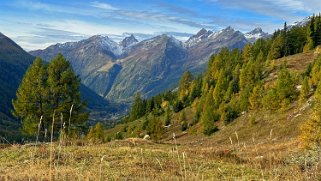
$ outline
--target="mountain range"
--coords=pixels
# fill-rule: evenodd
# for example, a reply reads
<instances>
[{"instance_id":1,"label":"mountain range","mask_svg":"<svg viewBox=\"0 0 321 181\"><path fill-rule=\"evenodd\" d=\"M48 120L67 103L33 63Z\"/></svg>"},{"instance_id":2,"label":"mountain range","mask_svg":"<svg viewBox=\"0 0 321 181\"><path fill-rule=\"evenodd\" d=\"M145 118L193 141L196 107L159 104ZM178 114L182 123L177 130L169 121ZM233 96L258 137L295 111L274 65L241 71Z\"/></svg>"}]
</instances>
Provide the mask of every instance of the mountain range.
<instances>
[{"instance_id":1,"label":"mountain range","mask_svg":"<svg viewBox=\"0 0 321 181\"><path fill-rule=\"evenodd\" d=\"M206 29L202 29L196 34L192 36L185 42L179 41L175 37L164 34L145 40L139 42L132 34L118 43L114 41L107 36L98 35L76 42L71 42L53 45L43 50L32 51L28 53L8 37L0 33L0 90L1 94L0 105L0 134L8 136L8 134L18 134L20 123L11 114L12 106L11 102L15 97L16 91L28 67L32 63L36 56L42 57L47 63L59 53L62 53L71 63L75 71L81 79L81 92L82 96L88 103L88 107L92 114L89 120L93 121L119 118L126 108L126 104L130 103L134 94L139 91L145 98L153 96L166 90L173 89L177 86L177 82L183 73L188 70L196 74L201 74L207 65L208 58L219 51L224 47L231 49L236 48L242 49L247 43L256 41L251 38L265 38L263 31L252 31L252 37L235 30L231 26L220 31L214 32ZM18 130L14 133L12 130Z\"/></svg>"},{"instance_id":2,"label":"mountain range","mask_svg":"<svg viewBox=\"0 0 321 181\"><path fill-rule=\"evenodd\" d=\"M25 73L28 68L32 63L35 57L31 55L9 38L1 33L0 34L0 136L4 136L7 138L13 138L19 135L21 133L19 132L20 122L16 119L15 119L11 113L12 108L12 99L15 99L16 95L16 92ZM81 83L81 87L80 87L82 98L87 101L88 105L88 109L92 112L90 119L92 121L99 120L103 120L107 117L112 117L116 111L123 110L122 105L114 104L98 95L92 90Z\"/></svg>"},{"instance_id":3,"label":"mountain range","mask_svg":"<svg viewBox=\"0 0 321 181\"><path fill-rule=\"evenodd\" d=\"M44 60L49 61L58 53L62 53L71 63L76 72L80 77L83 84L107 100L124 103L130 103L133 96L136 92L140 92L144 98L150 97L169 89L175 88L176 84L183 73L188 70L196 74L202 73L205 69L210 56L218 52L224 47L231 49L237 48L242 49L246 44L255 42L259 38L267 38L269 35L258 28L248 33L244 34L229 27L216 32L204 29L202 29L197 33L184 42L177 40L175 37L164 34L140 42L132 35L117 43L107 36L96 35L84 40L77 42L71 42L53 45L43 50L30 51L30 55L42 57Z\"/></svg>"}]
</instances>

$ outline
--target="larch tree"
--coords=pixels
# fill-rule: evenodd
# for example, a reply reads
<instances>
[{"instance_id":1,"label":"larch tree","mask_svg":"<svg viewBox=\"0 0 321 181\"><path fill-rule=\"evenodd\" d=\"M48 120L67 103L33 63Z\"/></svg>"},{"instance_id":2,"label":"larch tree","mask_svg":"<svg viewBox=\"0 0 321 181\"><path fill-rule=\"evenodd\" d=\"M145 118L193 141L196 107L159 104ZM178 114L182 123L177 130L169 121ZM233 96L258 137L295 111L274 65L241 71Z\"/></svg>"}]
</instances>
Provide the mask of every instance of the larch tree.
<instances>
[{"instance_id":1,"label":"larch tree","mask_svg":"<svg viewBox=\"0 0 321 181\"><path fill-rule=\"evenodd\" d=\"M314 95L314 110L312 115L311 118L304 122L300 127L301 132L300 137L301 144L305 147L311 149L316 149L314 148L320 149L321 143L321 82L319 82L316 91Z\"/></svg>"},{"instance_id":2,"label":"larch tree","mask_svg":"<svg viewBox=\"0 0 321 181\"><path fill-rule=\"evenodd\" d=\"M299 101L300 103L304 103L307 99L309 95L310 89L308 82L308 77L304 77L301 88L300 92Z\"/></svg>"},{"instance_id":3,"label":"larch tree","mask_svg":"<svg viewBox=\"0 0 321 181\"><path fill-rule=\"evenodd\" d=\"M22 120L22 132L27 135L35 135L38 130L38 125L41 132L44 135L45 129L48 125L48 120L50 120L48 116L48 92L46 84L47 76L46 69L45 65L40 58L37 58L27 71L16 93L17 99L12 101L14 110L13 109L13 114L18 118Z\"/></svg>"},{"instance_id":4,"label":"larch tree","mask_svg":"<svg viewBox=\"0 0 321 181\"><path fill-rule=\"evenodd\" d=\"M187 99L189 95L190 87L191 84L193 79L192 74L188 71L184 73L179 82L178 99L179 100L183 102L185 102Z\"/></svg>"}]
</instances>

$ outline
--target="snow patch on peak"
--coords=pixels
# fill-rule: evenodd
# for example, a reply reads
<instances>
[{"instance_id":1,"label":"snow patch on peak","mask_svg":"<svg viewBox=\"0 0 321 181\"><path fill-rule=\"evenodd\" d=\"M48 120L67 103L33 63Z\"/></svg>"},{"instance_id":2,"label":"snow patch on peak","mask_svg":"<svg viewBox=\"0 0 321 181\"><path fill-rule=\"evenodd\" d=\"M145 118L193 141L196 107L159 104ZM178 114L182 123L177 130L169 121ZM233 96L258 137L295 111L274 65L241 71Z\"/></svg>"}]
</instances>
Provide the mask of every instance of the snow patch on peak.
<instances>
[{"instance_id":1,"label":"snow patch on peak","mask_svg":"<svg viewBox=\"0 0 321 181\"><path fill-rule=\"evenodd\" d=\"M291 25L290 26L290 27L297 26L301 27L307 25L309 22L311 18L310 16L308 17L307 17L300 21L295 22Z\"/></svg>"},{"instance_id":2,"label":"snow patch on peak","mask_svg":"<svg viewBox=\"0 0 321 181\"><path fill-rule=\"evenodd\" d=\"M92 42L91 43L95 44L102 47L102 48L110 51L116 55L117 56L121 55L123 52L122 48L116 42L112 40L107 36L99 35L94 35L87 40Z\"/></svg>"},{"instance_id":3,"label":"snow patch on peak","mask_svg":"<svg viewBox=\"0 0 321 181\"><path fill-rule=\"evenodd\" d=\"M258 27L253 30L245 34L244 33L245 38L250 42L253 43L257 40L261 38L268 38L269 36L269 34L265 32L263 32L262 28Z\"/></svg>"},{"instance_id":4,"label":"snow patch on peak","mask_svg":"<svg viewBox=\"0 0 321 181\"><path fill-rule=\"evenodd\" d=\"M205 30L207 29L202 28L199 32L188 39L185 43L187 47L193 46L194 45L208 38L213 32L209 30Z\"/></svg>"}]
</instances>

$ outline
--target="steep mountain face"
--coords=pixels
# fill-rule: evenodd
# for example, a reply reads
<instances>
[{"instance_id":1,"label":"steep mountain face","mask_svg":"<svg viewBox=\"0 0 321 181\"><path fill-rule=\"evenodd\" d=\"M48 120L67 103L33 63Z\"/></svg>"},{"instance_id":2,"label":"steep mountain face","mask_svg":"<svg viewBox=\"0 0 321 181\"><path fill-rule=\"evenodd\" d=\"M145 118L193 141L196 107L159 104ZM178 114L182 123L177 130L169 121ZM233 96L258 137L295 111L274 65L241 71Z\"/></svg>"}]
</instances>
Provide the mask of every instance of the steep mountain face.
<instances>
[{"instance_id":1,"label":"steep mountain face","mask_svg":"<svg viewBox=\"0 0 321 181\"><path fill-rule=\"evenodd\" d=\"M5 136L6 138L20 135L19 130L20 126L20 122L13 117L11 113L12 105L11 101L16 97L16 92L25 73L27 69L32 63L35 57L26 52L19 46L13 41L4 35L0 33L0 136ZM101 121L105 119L111 114L118 112L124 108L122 105L114 104L104 99L100 96L96 94L93 90L81 84L80 90L83 99L87 101L88 107L92 114L90 116L90 122L94 121L98 119ZM61 51L67 52L72 50L76 45L75 43L57 44ZM50 54L45 54L45 58L50 58L56 56L56 52L52 51L56 47L52 46L47 49L51 49ZM86 42L82 42L86 46L90 45ZM116 43L116 49L118 46Z\"/></svg>"},{"instance_id":2,"label":"steep mountain face","mask_svg":"<svg viewBox=\"0 0 321 181\"><path fill-rule=\"evenodd\" d=\"M140 42L132 35L117 43L104 36L94 36L88 39L78 42L53 45L44 50L39 50L31 52L32 55L39 56L47 60L52 59L56 54L61 53L71 62L76 72L80 77L83 84L104 98L118 102L130 102L132 97L136 92L140 92L145 97L149 97L174 87L177 83L180 77L185 71L189 70L195 73L200 73L206 68L209 57L218 52L224 47L231 49L237 48L242 49L248 42L245 36L240 32L229 27L218 32L213 32L202 28L198 33L190 38L184 43L168 35L162 35Z\"/></svg>"},{"instance_id":3,"label":"steep mountain face","mask_svg":"<svg viewBox=\"0 0 321 181\"><path fill-rule=\"evenodd\" d=\"M12 106L11 102L16 96L16 91L28 66L31 64L34 58L29 54L23 50L23 49L10 39L1 33L0 34L0 135L13 136L18 133L19 127L19 122L15 120L11 114ZM12 130L16 130L13 133Z\"/></svg>"},{"instance_id":4,"label":"steep mountain face","mask_svg":"<svg viewBox=\"0 0 321 181\"><path fill-rule=\"evenodd\" d=\"M80 77L83 84L93 90L102 97L106 96L110 89L112 85L115 78L122 67L114 61L122 54L122 48L115 42L110 39L106 36L97 35L92 37L88 39L77 42L71 43L57 44L49 47L44 50L39 50L30 52L32 55L41 57L48 61L55 57L58 53L62 53L71 63L75 71Z\"/></svg>"},{"instance_id":5,"label":"steep mountain face","mask_svg":"<svg viewBox=\"0 0 321 181\"><path fill-rule=\"evenodd\" d=\"M253 43L257 40L261 38L266 39L264 38L268 38L271 36L268 33L264 32L263 31L261 28L255 28L255 29L249 32L244 35L246 38L250 43Z\"/></svg>"},{"instance_id":6,"label":"steep mountain face","mask_svg":"<svg viewBox=\"0 0 321 181\"><path fill-rule=\"evenodd\" d=\"M207 66L207 62L210 56L219 52L222 48L227 47L228 49L232 49L237 48L242 49L248 42L244 35L241 32L237 31L230 27L228 27L220 31L212 33L206 38L189 47L188 48L188 56L187 60L185 64L186 69L187 69L191 70L195 72L199 72L203 71L206 67Z\"/></svg>"},{"instance_id":7,"label":"steep mountain face","mask_svg":"<svg viewBox=\"0 0 321 181\"><path fill-rule=\"evenodd\" d=\"M120 60L122 67L122 69L117 77L111 90L107 97L109 99L117 100L127 102L131 100L129 99L137 92L141 92L144 97L149 97L159 93L176 84L178 79L183 71L182 68L187 56L187 50L184 48L183 43L170 36L162 35L151 39L143 41L135 45L130 49L126 58Z\"/></svg>"},{"instance_id":8,"label":"steep mountain face","mask_svg":"<svg viewBox=\"0 0 321 181\"><path fill-rule=\"evenodd\" d=\"M132 36L127 37L119 43L121 47L126 48L131 46L139 42L138 41L134 36L135 35L130 35Z\"/></svg>"},{"instance_id":9,"label":"steep mountain face","mask_svg":"<svg viewBox=\"0 0 321 181\"><path fill-rule=\"evenodd\" d=\"M208 38L213 32L209 30L207 30L203 28L204 29L202 29L195 35L194 35L188 39L185 43L187 47L193 46L194 45Z\"/></svg>"}]
</instances>

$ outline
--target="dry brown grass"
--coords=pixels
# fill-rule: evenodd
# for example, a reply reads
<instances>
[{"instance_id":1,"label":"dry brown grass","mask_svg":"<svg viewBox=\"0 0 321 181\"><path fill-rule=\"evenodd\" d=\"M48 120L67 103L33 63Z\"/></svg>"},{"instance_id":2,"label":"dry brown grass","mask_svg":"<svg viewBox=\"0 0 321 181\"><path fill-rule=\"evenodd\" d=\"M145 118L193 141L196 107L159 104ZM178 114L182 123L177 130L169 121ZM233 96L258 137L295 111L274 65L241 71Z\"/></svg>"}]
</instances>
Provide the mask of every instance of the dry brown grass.
<instances>
[{"instance_id":1,"label":"dry brown grass","mask_svg":"<svg viewBox=\"0 0 321 181\"><path fill-rule=\"evenodd\" d=\"M50 180L50 166L52 166L53 180L321 180L320 160L314 152L307 152L300 149L297 139L299 132L298 126L310 116L312 110L310 106L300 105L295 101L287 110L273 112L265 111L251 111L247 112L228 125L219 124L219 131L208 137L203 136L198 130L199 124L185 132L180 131L179 114L172 114L172 126L164 129L163 139L158 143L137 138L130 138L120 141L114 141L104 144L95 145L85 144L81 146L55 143L50 152L51 146L45 144L38 146L8 145L0 145L0 180ZM292 56L286 58L288 67L291 71L299 73L303 72L308 64L312 62L315 56L312 51ZM135 137L135 127L141 127L143 119L127 124L128 131L124 133L124 137ZM116 127L105 132L106 137L113 136L118 132L122 132L125 125L117 125ZM194 120L194 109L189 107L185 109L187 120ZM277 71L273 70L265 83L274 82ZM275 61L276 67L281 66L284 59ZM176 140L172 140L172 133L176 134Z\"/></svg>"},{"instance_id":2,"label":"dry brown grass","mask_svg":"<svg viewBox=\"0 0 321 181\"><path fill-rule=\"evenodd\" d=\"M279 141L268 140L265 142L255 142L245 145L232 144L227 145L225 144L209 146L158 144L149 141L138 139L128 139L120 141L114 141L106 144L78 146L63 146L63 152L59 153L58 144L54 146L53 160L49 161L50 155L50 145L43 145L36 147L36 151L31 158L34 147L17 145L6 148L0 150L0 180L49 180L50 176L50 162L53 162L53 180L60 180L164 180L278 180L303 180L306 178L314 179L319 178L319 168L314 165L305 165L286 162L291 156L302 152L297 146L297 140Z\"/></svg>"}]
</instances>

